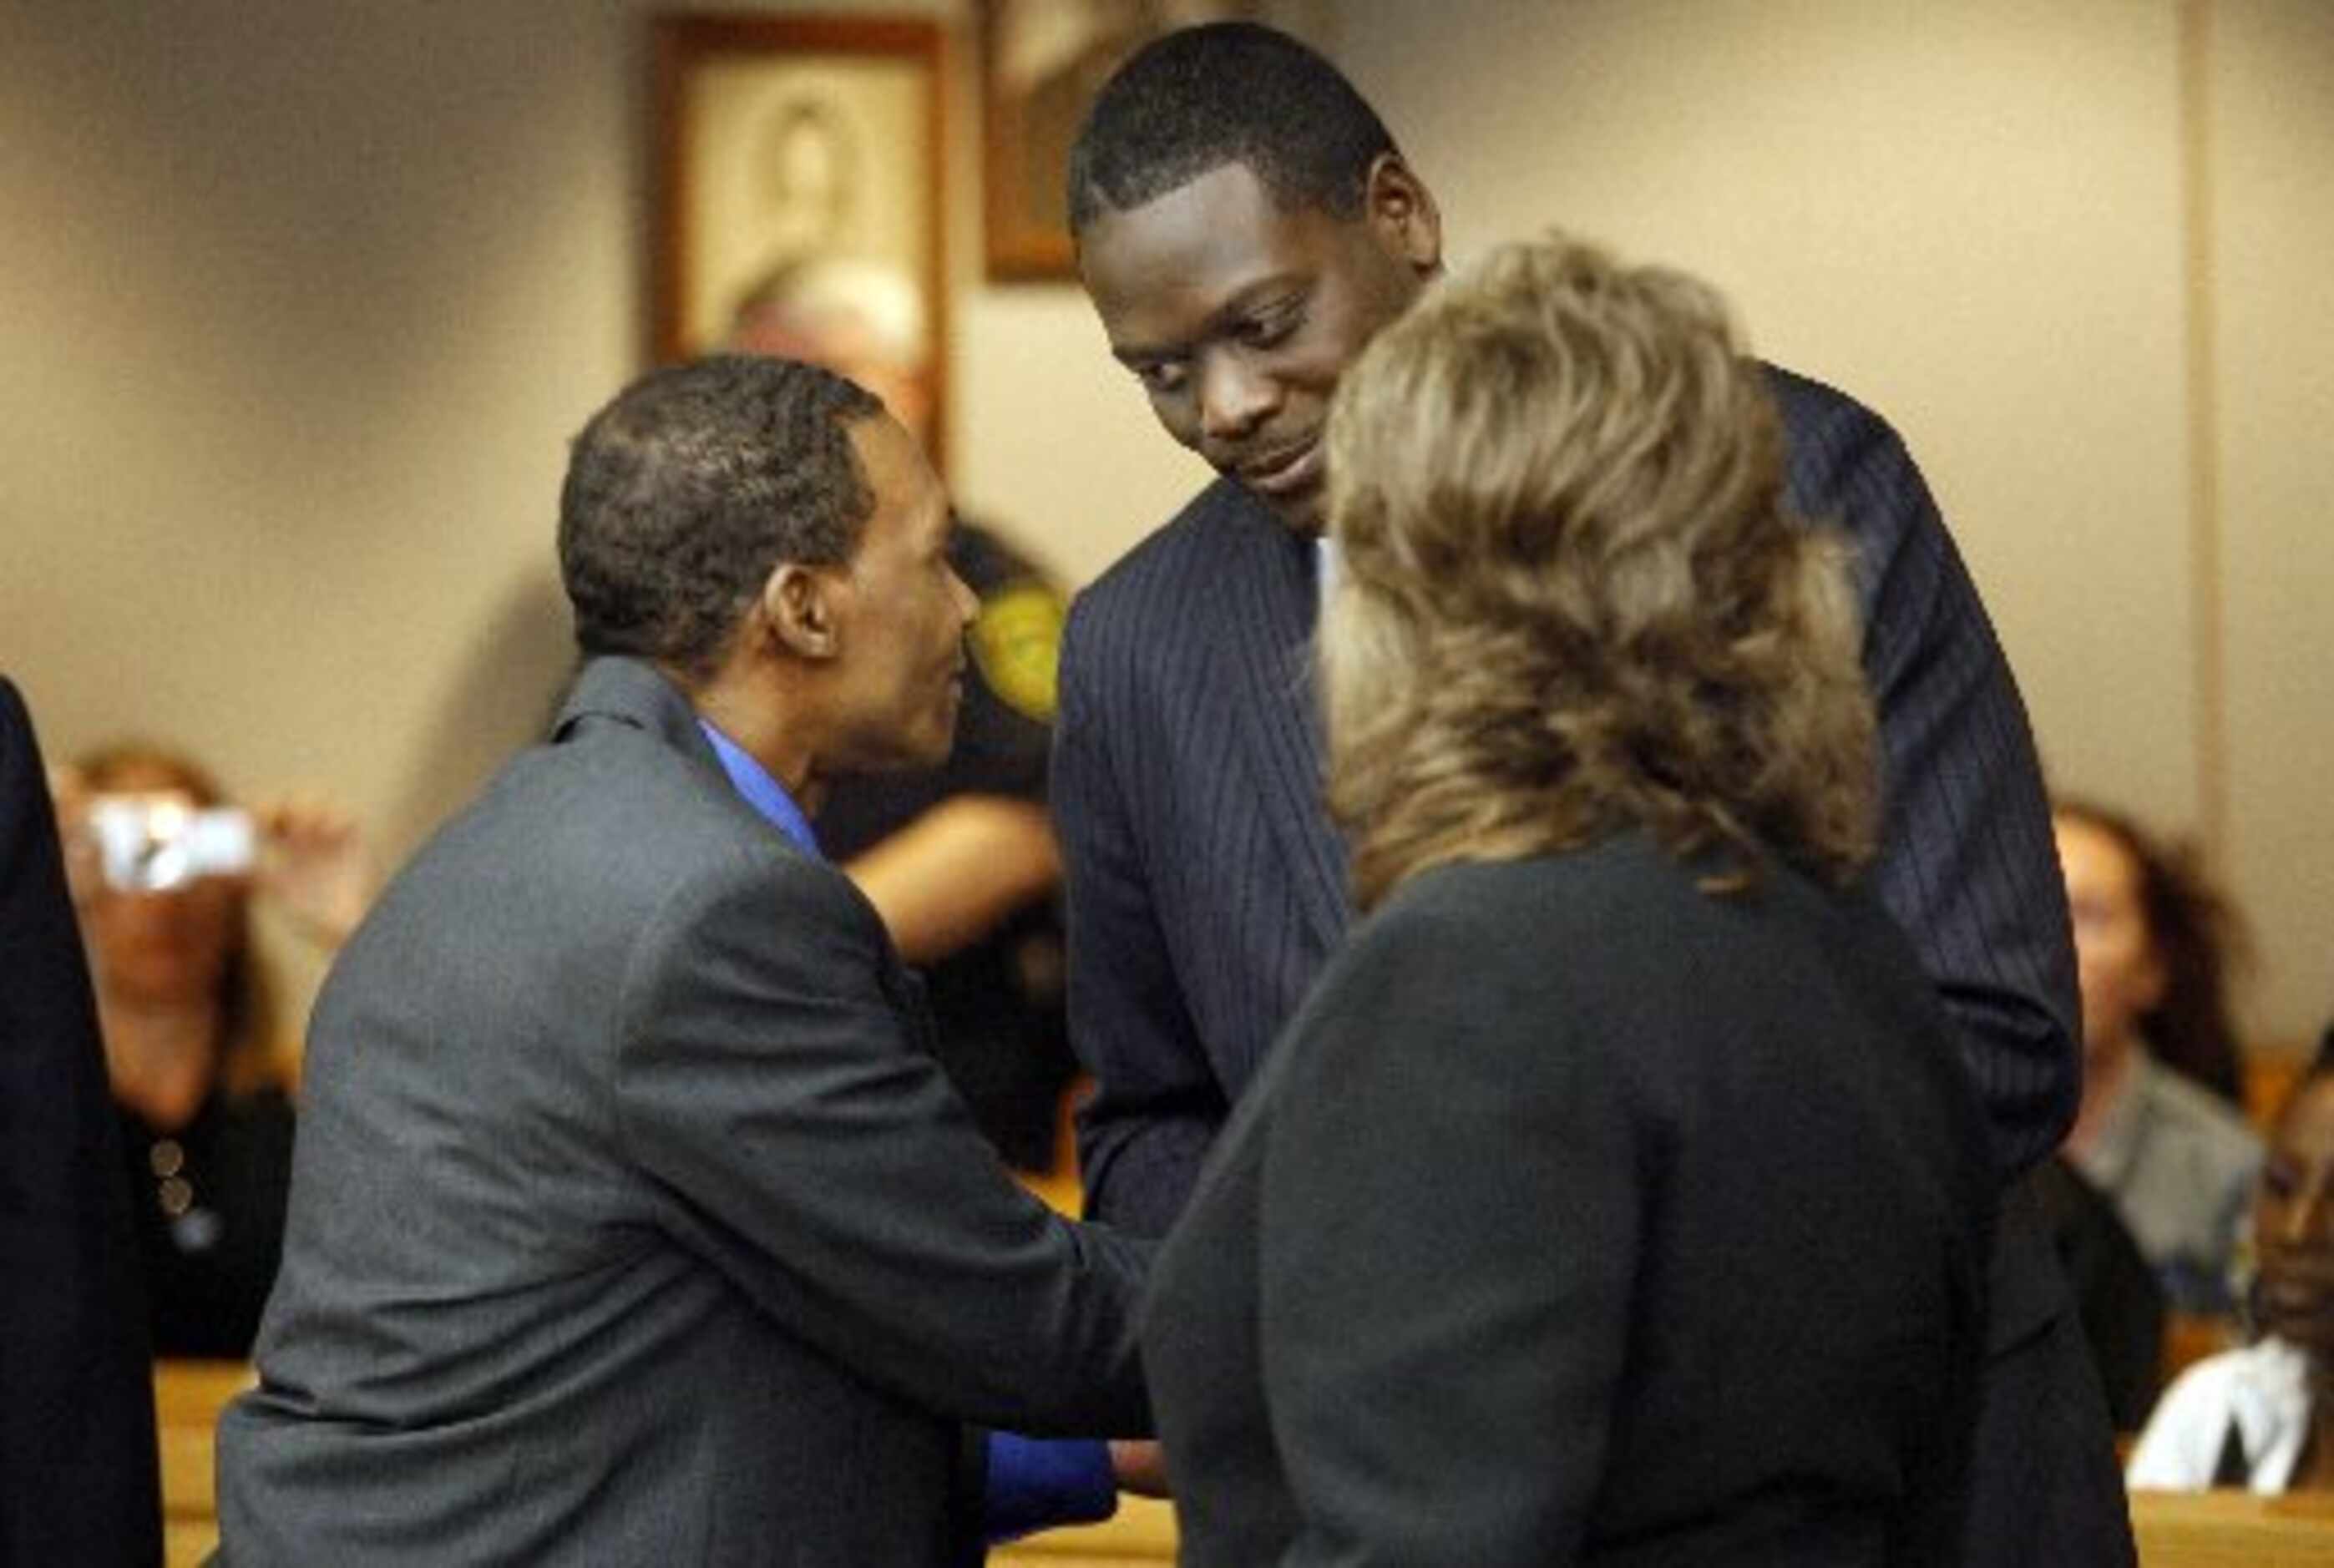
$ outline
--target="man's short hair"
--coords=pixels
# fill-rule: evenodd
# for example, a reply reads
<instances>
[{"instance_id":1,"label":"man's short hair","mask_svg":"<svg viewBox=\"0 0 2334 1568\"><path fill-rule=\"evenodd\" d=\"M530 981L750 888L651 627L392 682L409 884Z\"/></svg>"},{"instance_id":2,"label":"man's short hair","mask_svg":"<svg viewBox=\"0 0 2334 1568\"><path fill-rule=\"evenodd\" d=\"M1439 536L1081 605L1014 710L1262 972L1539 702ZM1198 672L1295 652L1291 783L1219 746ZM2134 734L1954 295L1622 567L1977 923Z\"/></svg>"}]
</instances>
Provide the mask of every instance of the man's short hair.
<instances>
[{"instance_id":1,"label":"man's short hair","mask_svg":"<svg viewBox=\"0 0 2334 1568\"><path fill-rule=\"evenodd\" d=\"M1319 210L1347 220L1361 216L1370 167L1379 155L1398 150L1377 114L1331 63L1301 42L1273 29L1250 23L1219 23L1170 33L1139 50L1102 88L1071 152L1067 187L1071 231L1077 236L1104 214L1139 207L1227 164L1245 164L1284 211Z\"/></svg>"},{"instance_id":2,"label":"man's short hair","mask_svg":"<svg viewBox=\"0 0 2334 1568\"><path fill-rule=\"evenodd\" d=\"M670 666L695 678L710 674L738 620L778 563L839 564L851 559L874 500L848 435L851 424L882 414L880 401L844 378L806 364L757 356L722 356L657 370L630 385L589 421L574 443L562 495L558 544L563 582L574 610L576 640L584 655L627 653Z\"/></svg>"}]
</instances>

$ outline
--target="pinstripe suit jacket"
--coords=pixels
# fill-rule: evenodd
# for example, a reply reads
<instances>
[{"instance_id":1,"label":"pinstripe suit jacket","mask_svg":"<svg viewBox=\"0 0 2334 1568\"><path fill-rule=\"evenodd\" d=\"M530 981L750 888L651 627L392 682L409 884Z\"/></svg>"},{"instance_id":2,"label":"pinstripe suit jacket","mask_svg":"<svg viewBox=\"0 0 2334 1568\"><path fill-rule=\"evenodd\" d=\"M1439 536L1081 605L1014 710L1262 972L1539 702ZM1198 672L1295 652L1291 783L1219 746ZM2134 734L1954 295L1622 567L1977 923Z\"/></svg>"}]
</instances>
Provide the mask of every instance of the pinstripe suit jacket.
<instances>
[{"instance_id":1,"label":"pinstripe suit jacket","mask_svg":"<svg viewBox=\"0 0 2334 1568\"><path fill-rule=\"evenodd\" d=\"M1316 600L1311 551L1233 483L1220 480L1078 598L1065 637L1053 792L1068 869L1070 1028L1097 1089L1080 1118L1080 1149L1092 1211L1139 1232L1163 1232L1180 1209L1211 1138L1347 924L1344 851L1321 803L1321 755L1307 653ZM2079 1088L2072 949L2045 798L2021 702L1979 597L1905 446L1879 417L1829 387L1777 370L1770 374L1789 438L1789 497L1801 515L1838 524L1853 537L1866 628L1863 659L1881 712L1886 812L1876 891L1906 929L1956 1023L1966 1065L1989 1111L1998 1166L2006 1178L2056 1147Z\"/></svg>"}]
</instances>

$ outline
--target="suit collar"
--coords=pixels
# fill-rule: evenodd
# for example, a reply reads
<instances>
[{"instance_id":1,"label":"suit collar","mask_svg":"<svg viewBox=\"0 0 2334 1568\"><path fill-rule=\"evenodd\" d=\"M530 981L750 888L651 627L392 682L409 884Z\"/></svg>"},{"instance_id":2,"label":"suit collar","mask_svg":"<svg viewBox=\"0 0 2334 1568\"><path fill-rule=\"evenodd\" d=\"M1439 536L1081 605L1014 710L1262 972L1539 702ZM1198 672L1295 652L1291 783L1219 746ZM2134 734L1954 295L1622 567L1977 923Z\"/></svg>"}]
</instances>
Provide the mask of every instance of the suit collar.
<instances>
[{"instance_id":1,"label":"suit collar","mask_svg":"<svg viewBox=\"0 0 2334 1568\"><path fill-rule=\"evenodd\" d=\"M1259 787L1259 805L1290 869L1299 904L1326 948L1340 937L1349 918L1345 848L1329 822L1324 801L1324 751L1312 655L1312 636L1317 608L1314 548L1231 482L1219 481L1216 510L1222 532L1222 599L1228 615L1237 726Z\"/></svg>"},{"instance_id":2,"label":"suit collar","mask_svg":"<svg viewBox=\"0 0 2334 1568\"><path fill-rule=\"evenodd\" d=\"M607 719L644 731L687 756L727 794L731 787L713 747L699 726L697 712L682 691L651 664L632 657L609 655L590 659L576 678L552 733L555 744L566 740L584 721Z\"/></svg>"}]
</instances>

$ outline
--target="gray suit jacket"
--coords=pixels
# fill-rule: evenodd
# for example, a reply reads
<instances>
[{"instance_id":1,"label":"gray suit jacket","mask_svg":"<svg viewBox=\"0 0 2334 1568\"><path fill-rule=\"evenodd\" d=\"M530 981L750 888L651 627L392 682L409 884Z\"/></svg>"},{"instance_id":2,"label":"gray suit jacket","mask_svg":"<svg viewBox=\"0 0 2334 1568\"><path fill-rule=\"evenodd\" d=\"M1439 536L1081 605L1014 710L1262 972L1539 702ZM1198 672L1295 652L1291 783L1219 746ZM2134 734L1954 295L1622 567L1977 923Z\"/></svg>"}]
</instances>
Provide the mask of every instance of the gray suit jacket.
<instances>
[{"instance_id":1,"label":"gray suit jacket","mask_svg":"<svg viewBox=\"0 0 2334 1568\"><path fill-rule=\"evenodd\" d=\"M1134 1433L1148 1423L1129 1319L1143 1259L1136 1245L1060 1220L1018 1188L985 1146L930 1053L927 1017L872 908L838 872L803 855L735 794L682 696L645 664L610 658L586 667L550 744L522 755L397 878L330 975L311 1032L284 1270L260 1333L260 1386L228 1409L218 1436L224 1552L230 1562L937 1564L960 1556L975 1528L980 1475L966 1421L1043 1432Z\"/></svg>"}]
</instances>

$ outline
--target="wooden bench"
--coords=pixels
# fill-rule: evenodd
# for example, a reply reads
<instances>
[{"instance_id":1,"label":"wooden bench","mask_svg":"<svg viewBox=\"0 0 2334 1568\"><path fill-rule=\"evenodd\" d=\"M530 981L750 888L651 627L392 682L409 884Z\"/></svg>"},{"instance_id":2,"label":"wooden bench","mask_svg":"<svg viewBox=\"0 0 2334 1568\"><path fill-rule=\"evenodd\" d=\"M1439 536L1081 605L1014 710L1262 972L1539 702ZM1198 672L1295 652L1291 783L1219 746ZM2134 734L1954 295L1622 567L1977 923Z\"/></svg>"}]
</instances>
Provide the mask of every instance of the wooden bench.
<instances>
[{"instance_id":1,"label":"wooden bench","mask_svg":"<svg viewBox=\"0 0 2334 1568\"><path fill-rule=\"evenodd\" d=\"M1115 1516L1100 1524L1048 1530L990 1551L988 1562L995 1568L1125 1568L1128 1564L1171 1563L1175 1561L1176 1534L1172 1505L1163 1501L1124 1496Z\"/></svg>"},{"instance_id":2,"label":"wooden bench","mask_svg":"<svg viewBox=\"0 0 2334 1568\"><path fill-rule=\"evenodd\" d=\"M167 1568L191 1568L216 1548L217 1534L215 1481L216 1429L219 1414L227 1401L255 1380L251 1366L241 1361L165 1361L156 1363L154 1376Z\"/></svg>"},{"instance_id":3,"label":"wooden bench","mask_svg":"<svg viewBox=\"0 0 2334 1568\"><path fill-rule=\"evenodd\" d=\"M2141 1568L2334 1568L2334 1496L2310 1493L2281 1497L2260 1497L2239 1492L2181 1493L2134 1492L2129 1504Z\"/></svg>"},{"instance_id":4,"label":"wooden bench","mask_svg":"<svg viewBox=\"0 0 2334 1568\"><path fill-rule=\"evenodd\" d=\"M2130 1506L2142 1568L2334 1568L2334 1495L2264 1498L2236 1493L2184 1494L2133 1493ZM156 1365L155 1382L169 1568L191 1568L216 1547L215 1438L217 1417L227 1401L254 1380L250 1367L239 1362L165 1361ZM1173 1562L1177 1537L1170 1504L1130 1496L1114 1518L1099 1525L1051 1530L992 1551L989 1561L1000 1568L1127 1568Z\"/></svg>"},{"instance_id":5,"label":"wooden bench","mask_svg":"<svg viewBox=\"0 0 2334 1568\"><path fill-rule=\"evenodd\" d=\"M2187 1494L2138 1492L2130 1496L2131 1514L2141 1568L2334 1568L2334 1495L2305 1495L2285 1497L2258 1497L2233 1492ZM1047 1532L991 1553L990 1563L1010 1568L1125 1568L1128 1564L1172 1563L1176 1545L1172 1509L1164 1503L1127 1497L1115 1518L1099 1525Z\"/></svg>"}]
</instances>

